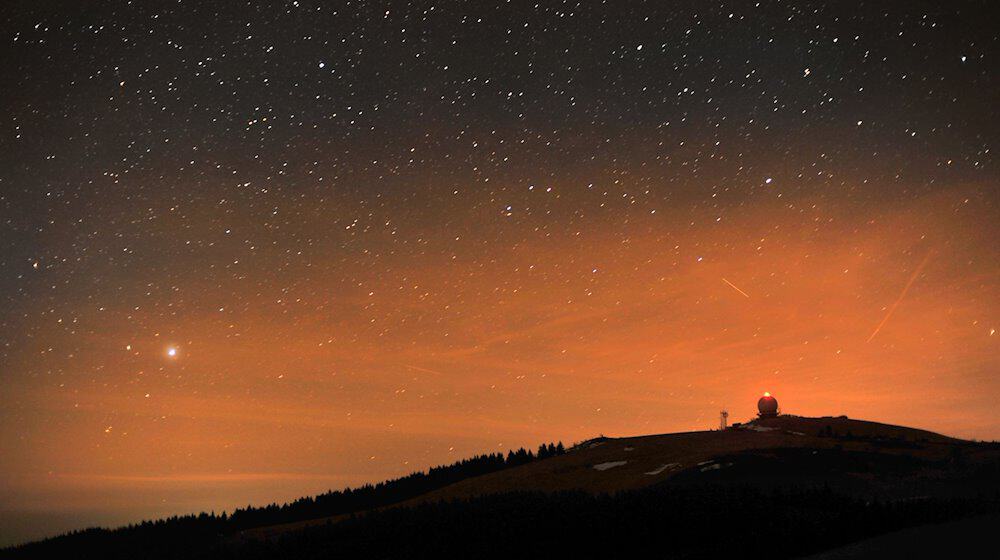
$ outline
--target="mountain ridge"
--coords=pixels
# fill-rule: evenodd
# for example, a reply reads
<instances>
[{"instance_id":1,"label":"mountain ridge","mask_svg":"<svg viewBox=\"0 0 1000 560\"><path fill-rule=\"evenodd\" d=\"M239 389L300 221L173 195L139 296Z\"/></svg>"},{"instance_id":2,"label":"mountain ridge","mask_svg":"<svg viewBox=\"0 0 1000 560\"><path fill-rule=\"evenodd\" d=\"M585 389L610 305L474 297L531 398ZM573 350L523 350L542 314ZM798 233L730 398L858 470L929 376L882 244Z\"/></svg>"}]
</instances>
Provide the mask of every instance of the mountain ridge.
<instances>
[{"instance_id":1,"label":"mountain ridge","mask_svg":"<svg viewBox=\"0 0 1000 560\"><path fill-rule=\"evenodd\" d=\"M839 416L811 417L782 415L772 418L760 418L731 426L725 431L709 430L622 437L598 437L575 444L563 455L465 479L388 507L412 506L435 501L475 498L479 496L519 491L553 492L579 490L597 493L633 490L665 482L688 469L711 466L707 462L739 451L793 447L832 449L840 446L850 450L865 451L875 447L885 453L898 453L903 450L914 451L912 445L921 445L920 455L932 459L947 459L951 452L939 446L979 444L926 430ZM248 538L271 538L282 533L340 520L344 514L243 531L242 536Z\"/></svg>"},{"instance_id":2,"label":"mountain ridge","mask_svg":"<svg viewBox=\"0 0 1000 560\"><path fill-rule=\"evenodd\" d=\"M258 517L201 515L145 523L115 530L94 529L0 551L0 558L29 558L37 555L81 550L101 551L100 557L134 557L155 541L160 551L150 558L206 557L272 557L267 554L285 547L325 557L307 543L353 542L360 547L374 527L386 528L397 522L412 528L423 523L430 530L450 534L430 521L442 515L451 520L461 511L461 523L473 523L464 515L497 516L487 506L563 511L564 506L590 511L590 517L570 523L573 513L567 513L560 531L579 531L590 518L608 515L611 509L624 507L646 508L651 497L658 496L649 515L674 515L663 509L671 500L690 508L702 507L698 498L703 492L722 506L760 512L741 498L750 490L752 502L777 491L779 503L788 502L785 491L801 492L793 499L834 509L825 517L844 509L864 513L872 499L905 505L904 512L878 509L882 522L875 525L887 531L908 527L907 524L951 519L951 516L994 512L995 502L981 496L1000 496L1000 446L997 443L971 442L920 429L840 417L803 417L790 415L760 418L727 429L609 438L604 436L577 443L565 452L553 444L541 446L542 459L523 449L502 455L484 455L358 490L374 492L406 481L411 490L366 501L359 498L333 514L302 518L302 511L322 511L323 496L337 496L351 489L293 501L316 507L301 510L294 521L266 523L280 518L284 510L275 504L258 510ZM845 534L863 538L879 534L845 521ZM434 476L447 483L427 485L427 491L412 494ZM547 516L538 520L539 526L557 522ZM702 512L704 519L712 520L716 513ZM839 545L850 541L832 540L828 544ZM821 521L810 518L807 528Z\"/></svg>"}]
</instances>

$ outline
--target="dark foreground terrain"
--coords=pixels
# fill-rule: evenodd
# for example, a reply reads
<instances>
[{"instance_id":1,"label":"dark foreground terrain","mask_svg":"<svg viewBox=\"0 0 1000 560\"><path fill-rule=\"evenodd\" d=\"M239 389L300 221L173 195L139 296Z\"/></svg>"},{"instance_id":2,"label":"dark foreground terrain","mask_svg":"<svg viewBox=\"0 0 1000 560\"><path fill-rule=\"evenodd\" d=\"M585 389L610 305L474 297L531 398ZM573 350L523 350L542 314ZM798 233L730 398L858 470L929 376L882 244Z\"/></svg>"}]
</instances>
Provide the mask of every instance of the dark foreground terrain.
<instances>
[{"instance_id":1,"label":"dark foreground terrain","mask_svg":"<svg viewBox=\"0 0 1000 560\"><path fill-rule=\"evenodd\" d=\"M983 556L984 551L996 551L999 538L995 531L1000 527L1000 515L994 514L966 518L939 524L922 525L863 540L855 543L810 556L803 560L856 560L872 558L974 558Z\"/></svg>"},{"instance_id":2,"label":"dark foreground terrain","mask_svg":"<svg viewBox=\"0 0 1000 560\"><path fill-rule=\"evenodd\" d=\"M219 516L205 514L144 523L114 530L91 529L4 551L0 558L72 557L77 558L269 558L617 557L638 552L653 558L713 558L725 555L754 558L791 558L824 552L862 556L818 556L822 558L864 558L867 550L884 558L888 550L913 548L912 539L892 536L915 527L932 542L935 529L944 535L965 529L963 546L987 545L994 535L972 529L1000 515L1000 445L953 439L929 432L844 418L804 418L790 416L758 421L725 431L590 440L565 451L559 446L543 446L537 454L522 451L505 456L487 455L385 483Z\"/></svg>"}]
</instances>

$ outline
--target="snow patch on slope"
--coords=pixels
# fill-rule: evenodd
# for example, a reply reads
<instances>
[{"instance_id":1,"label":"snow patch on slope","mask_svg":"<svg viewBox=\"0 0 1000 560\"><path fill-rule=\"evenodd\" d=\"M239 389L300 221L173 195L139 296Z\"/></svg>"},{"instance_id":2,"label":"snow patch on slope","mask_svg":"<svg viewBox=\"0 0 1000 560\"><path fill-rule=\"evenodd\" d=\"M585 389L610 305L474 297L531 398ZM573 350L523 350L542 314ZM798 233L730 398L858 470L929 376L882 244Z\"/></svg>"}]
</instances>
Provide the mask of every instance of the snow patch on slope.
<instances>
[{"instance_id":1,"label":"snow patch on slope","mask_svg":"<svg viewBox=\"0 0 1000 560\"><path fill-rule=\"evenodd\" d=\"M704 472L715 470L720 470L732 466L732 463L721 464L717 463L714 463L707 466L702 467L699 471Z\"/></svg>"},{"instance_id":2,"label":"snow patch on slope","mask_svg":"<svg viewBox=\"0 0 1000 560\"><path fill-rule=\"evenodd\" d=\"M605 471L609 469L613 468L627 464L627 461L613 461L609 462L606 462L594 465L592 468L599 471Z\"/></svg>"},{"instance_id":3,"label":"snow patch on slope","mask_svg":"<svg viewBox=\"0 0 1000 560\"><path fill-rule=\"evenodd\" d=\"M745 429L754 431L759 432L765 432L776 431L779 429L772 427L760 426L752 424L746 424L742 427Z\"/></svg>"},{"instance_id":4,"label":"snow patch on slope","mask_svg":"<svg viewBox=\"0 0 1000 560\"><path fill-rule=\"evenodd\" d=\"M669 464L664 464L657 468L644 474L654 476L660 474L666 470L672 470L680 467L682 465L679 463L667 463Z\"/></svg>"}]
</instances>

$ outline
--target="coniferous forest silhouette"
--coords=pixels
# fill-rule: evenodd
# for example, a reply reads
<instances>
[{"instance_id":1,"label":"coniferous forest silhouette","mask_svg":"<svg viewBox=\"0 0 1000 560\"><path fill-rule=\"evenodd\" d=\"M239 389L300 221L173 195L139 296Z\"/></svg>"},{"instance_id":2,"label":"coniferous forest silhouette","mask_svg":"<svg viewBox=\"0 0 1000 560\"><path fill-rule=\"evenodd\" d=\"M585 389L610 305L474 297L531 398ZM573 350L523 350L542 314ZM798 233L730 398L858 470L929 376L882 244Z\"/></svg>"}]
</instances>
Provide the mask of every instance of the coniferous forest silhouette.
<instances>
[{"instance_id":1,"label":"coniferous forest silhouette","mask_svg":"<svg viewBox=\"0 0 1000 560\"><path fill-rule=\"evenodd\" d=\"M544 466L546 461L615 443L600 437L567 450L561 442L540 445L536 452L524 449L481 455L385 482L330 492L281 505L243 508L224 514L204 513L145 522L116 529L89 529L3 551L0 558L66 557L105 559L148 558L152 559L403 558L464 557L490 558L616 555L639 552L676 558L712 558L723 556L786 558L815 552L903 528L1000 514L1000 445L989 443L960 443L931 460L910 454L929 442L835 432L828 424L815 437L833 445L828 448L773 448L764 453L750 451L719 457L717 462L679 472L666 482L643 488L610 493L575 491L512 491L430 501L411 501L427 493L521 467ZM845 473L865 471L877 477L906 479L916 474L929 494L905 500L861 484ZM851 445L873 445L877 451L852 451Z\"/></svg>"}]
</instances>

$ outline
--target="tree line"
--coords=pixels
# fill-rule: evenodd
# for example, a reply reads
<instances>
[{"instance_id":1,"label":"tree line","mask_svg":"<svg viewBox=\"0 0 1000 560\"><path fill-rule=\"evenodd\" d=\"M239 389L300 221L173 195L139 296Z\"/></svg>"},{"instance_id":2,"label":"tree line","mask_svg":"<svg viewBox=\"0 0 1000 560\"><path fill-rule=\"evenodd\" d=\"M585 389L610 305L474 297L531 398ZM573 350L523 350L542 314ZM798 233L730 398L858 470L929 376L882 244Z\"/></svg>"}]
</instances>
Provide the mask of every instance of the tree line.
<instances>
[{"instance_id":1,"label":"tree line","mask_svg":"<svg viewBox=\"0 0 1000 560\"><path fill-rule=\"evenodd\" d=\"M597 495L581 491L549 493L518 492L376 510L267 539L204 538L207 516L187 516L171 526L170 539L144 541L133 535L105 531L80 534L76 540L56 540L11 552L9 558L60 557L114 559L127 558L245 560L379 558L590 558L640 556L663 558L793 558L902 528L1000 512L1000 498L995 494L970 497L886 501L839 492L827 487L787 487L768 490L749 486L693 485L662 485L636 490Z\"/></svg>"},{"instance_id":2,"label":"tree line","mask_svg":"<svg viewBox=\"0 0 1000 560\"><path fill-rule=\"evenodd\" d=\"M150 520L115 529L93 528L75 532L15 548L9 552L64 549L68 552L109 547L116 550L132 551L121 556L126 557L139 551L155 549L163 554L151 556L144 553L138 557L183 557L206 547L220 538L253 528L354 513L398 503L463 480L559 455L567 452L562 442L541 444L536 452L523 448L509 451L506 456L501 453L481 454L446 465L432 467L426 472L420 471L395 479L298 499L290 503L241 508L229 513L204 513Z\"/></svg>"}]
</instances>

